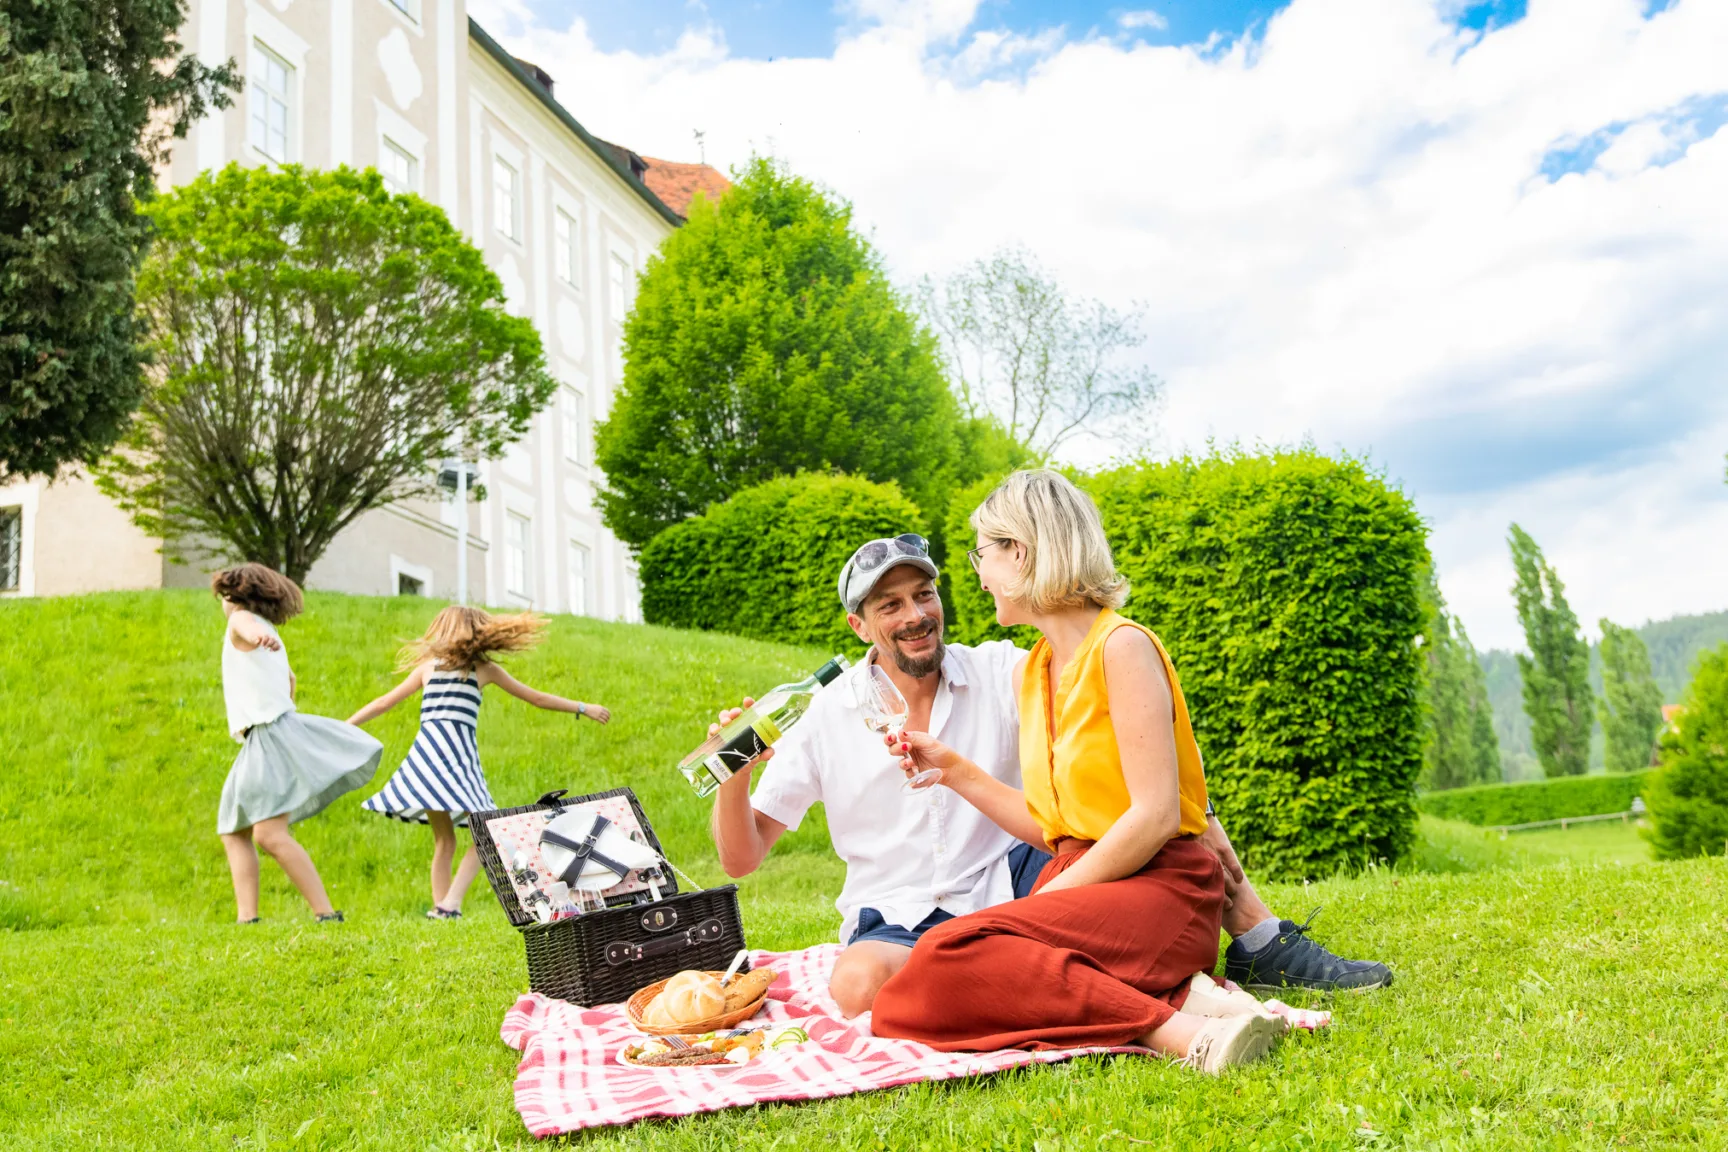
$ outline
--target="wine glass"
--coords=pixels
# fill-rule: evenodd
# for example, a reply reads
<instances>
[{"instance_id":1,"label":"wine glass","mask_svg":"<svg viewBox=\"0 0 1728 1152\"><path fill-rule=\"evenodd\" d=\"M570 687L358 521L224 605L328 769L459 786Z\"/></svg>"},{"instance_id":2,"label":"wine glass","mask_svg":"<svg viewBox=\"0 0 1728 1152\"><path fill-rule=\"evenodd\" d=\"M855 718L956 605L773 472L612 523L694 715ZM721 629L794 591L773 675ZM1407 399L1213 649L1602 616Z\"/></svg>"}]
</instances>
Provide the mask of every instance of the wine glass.
<instances>
[{"instance_id":1,"label":"wine glass","mask_svg":"<svg viewBox=\"0 0 1728 1152\"><path fill-rule=\"evenodd\" d=\"M870 664L863 688L861 704L864 712L866 725L873 731L887 734L896 742L902 734L909 715L909 705L886 671L878 665ZM940 779L942 773L937 769L925 769L914 774L906 780L904 787L907 791L922 790Z\"/></svg>"}]
</instances>

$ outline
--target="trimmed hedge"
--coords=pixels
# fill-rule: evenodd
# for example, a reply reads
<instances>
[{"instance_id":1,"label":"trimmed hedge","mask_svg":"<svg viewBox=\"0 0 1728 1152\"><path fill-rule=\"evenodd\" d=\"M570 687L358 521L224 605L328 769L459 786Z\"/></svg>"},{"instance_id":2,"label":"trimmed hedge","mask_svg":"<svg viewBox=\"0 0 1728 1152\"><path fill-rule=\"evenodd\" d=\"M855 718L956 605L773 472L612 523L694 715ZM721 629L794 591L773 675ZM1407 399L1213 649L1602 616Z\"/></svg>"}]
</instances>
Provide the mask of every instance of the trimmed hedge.
<instances>
[{"instance_id":1,"label":"trimmed hedge","mask_svg":"<svg viewBox=\"0 0 1728 1152\"><path fill-rule=\"evenodd\" d=\"M851 650L859 646L836 595L840 567L860 544L870 539L926 530L919 511L894 483L879 484L851 476L800 474L747 488L655 536L640 554L643 618L652 623Z\"/></svg>"},{"instance_id":2,"label":"trimmed hedge","mask_svg":"<svg viewBox=\"0 0 1728 1152\"><path fill-rule=\"evenodd\" d=\"M1560 777L1548 780L1479 786L1425 794L1416 801L1421 812L1438 818L1491 827L1628 811L1633 798L1643 794L1650 772L1578 777Z\"/></svg>"},{"instance_id":3,"label":"trimmed hedge","mask_svg":"<svg viewBox=\"0 0 1728 1152\"><path fill-rule=\"evenodd\" d=\"M1257 875L1288 878L1316 876L1404 855L1414 841L1413 786L1422 764L1421 670L1416 638L1423 630L1422 576L1428 561L1424 526L1408 498L1354 460L1332 460L1308 449L1252 455L1236 452L1121 468L1082 481L1098 502L1119 568L1133 584L1125 613L1155 629L1174 658L1206 762L1210 791L1245 865ZM979 638L995 626L989 600L956 568L953 588L959 636ZM950 513L950 531L971 508Z\"/></svg>"}]
</instances>

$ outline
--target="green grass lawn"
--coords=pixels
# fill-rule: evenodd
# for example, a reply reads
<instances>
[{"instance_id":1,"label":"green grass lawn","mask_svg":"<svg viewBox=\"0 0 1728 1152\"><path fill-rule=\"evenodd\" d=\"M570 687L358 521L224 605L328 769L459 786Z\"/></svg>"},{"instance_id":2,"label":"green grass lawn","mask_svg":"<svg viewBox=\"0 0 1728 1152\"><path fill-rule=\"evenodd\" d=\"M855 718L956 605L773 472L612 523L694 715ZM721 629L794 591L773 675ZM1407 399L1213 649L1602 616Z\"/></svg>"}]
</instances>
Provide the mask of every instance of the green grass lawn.
<instances>
[{"instance_id":1,"label":"green grass lawn","mask_svg":"<svg viewBox=\"0 0 1728 1152\"><path fill-rule=\"evenodd\" d=\"M213 813L234 746L224 735L218 669L221 615L207 595L153 592L0 605L0 1148L490 1149L530 1145L509 1095L516 1055L497 1039L500 1016L526 984L519 942L481 882L461 923L424 922L429 835L359 811L360 792L299 829L350 923L317 928L273 865L265 863L264 925L237 929ZM1297 919L1324 904L1318 935L1344 953L1381 957L1398 971L1391 990L1335 999L1331 1034L1293 1037L1271 1060L1213 1081L1149 1059L1090 1060L980 1080L596 1132L571 1142L596 1149L867 1148L1368 1148L1728 1147L1728 976L1716 943L1728 929L1728 863L1650 864L1632 832L1616 826L1509 837L1427 820L1417 857L1395 868L1306 886L1267 886L1272 906ZM503 804L527 802L546 788L635 787L679 865L707 883L722 879L704 832L706 812L672 768L717 705L812 666L828 653L561 617L545 647L511 663L533 685L609 704L618 719L606 729L495 698L485 704L479 738L493 790ZM341 717L390 683L394 646L425 626L427 603L313 595L307 616L284 630L307 710ZM840 871L814 818L740 887L752 945L788 948L832 938ZM414 732L412 707L375 725L393 769Z\"/></svg>"}]
</instances>

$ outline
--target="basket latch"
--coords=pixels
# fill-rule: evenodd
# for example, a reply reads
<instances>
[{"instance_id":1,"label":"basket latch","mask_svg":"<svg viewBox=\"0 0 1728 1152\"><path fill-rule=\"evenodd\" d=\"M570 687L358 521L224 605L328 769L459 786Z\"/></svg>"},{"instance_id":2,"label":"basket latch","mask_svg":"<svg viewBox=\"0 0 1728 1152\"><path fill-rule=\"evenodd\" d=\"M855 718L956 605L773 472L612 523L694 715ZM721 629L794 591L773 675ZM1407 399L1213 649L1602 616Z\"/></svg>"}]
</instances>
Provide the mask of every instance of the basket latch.
<instances>
[{"instance_id":1,"label":"basket latch","mask_svg":"<svg viewBox=\"0 0 1728 1152\"><path fill-rule=\"evenodd\" d=\"M650 932L658 932L665 931L676 926L679 917L677 909L663 906L655 906L644 912L640 918L641 925L644 930Z\"/></svg>"},{"instance_id":2,"label":"basket latch","mask_svg":"<svg viewBox=\"0 0 1728 1152\"><path fill-rule=\"evenodd\" d=\"M725 930L721 920L714 916L680 933L640 944L622 940L608 943L604 953L607 964L615 966L635 962L720 940L724 935Z\"/></svg>"}]
</instances>

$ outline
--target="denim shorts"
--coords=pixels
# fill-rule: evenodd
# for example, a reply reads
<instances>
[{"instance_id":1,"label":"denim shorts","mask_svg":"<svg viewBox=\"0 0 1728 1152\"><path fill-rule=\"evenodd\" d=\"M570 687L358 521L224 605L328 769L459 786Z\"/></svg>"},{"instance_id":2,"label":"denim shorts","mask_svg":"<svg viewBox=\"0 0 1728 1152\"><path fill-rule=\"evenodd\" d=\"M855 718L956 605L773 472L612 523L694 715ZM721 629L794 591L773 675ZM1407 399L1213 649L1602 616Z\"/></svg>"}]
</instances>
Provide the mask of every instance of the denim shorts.
<instances>
[{"instance_id":1,"label":"denim shorts","mask_svg":"<svg viewBox=\"0 0 1728 1152\"><path fill-rule=\"evenodd\" d=\"M955 917L938 907L912 928L886 923L876 908L864 907L859 910L857 927L847 945L869 940L902 945L911 948L926 931ZM1029 895L1042 869L1051 858L1050 854L1020 842L1008 854L1015 899Z\"/></svg>"}]
</instances>

